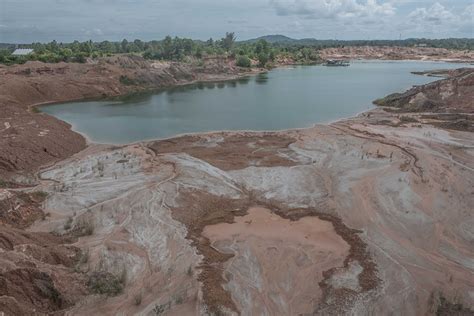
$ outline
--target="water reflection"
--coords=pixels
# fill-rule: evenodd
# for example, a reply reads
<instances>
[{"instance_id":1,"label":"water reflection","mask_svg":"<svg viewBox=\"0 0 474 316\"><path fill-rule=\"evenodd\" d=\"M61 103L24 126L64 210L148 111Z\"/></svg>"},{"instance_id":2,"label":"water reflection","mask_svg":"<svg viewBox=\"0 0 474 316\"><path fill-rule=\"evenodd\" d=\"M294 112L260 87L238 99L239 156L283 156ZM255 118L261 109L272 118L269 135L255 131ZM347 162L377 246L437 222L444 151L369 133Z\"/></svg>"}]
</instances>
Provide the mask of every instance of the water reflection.
<instances>
[{"instance_id":1,"label":"water reflection","mask_svg":"<svg viewBox=\"0 0 474 316\"><path fill-rule=\"evenodd\" d=\"M265 84L267 83L269 79L268 77L268 73L261 73L256 76L255 81L258 84Z\"/></svg>"},{"instance_id":2,"label":"water reflection","mask_svg":"<svg viewBox=\"0 0 474 316\"><path fill-rule=\"evenodd\" d=\"M422 84L435 80L435 78L411 75L410 71L418 71L440 68L440 63L403 62L393 63L355 63L344 69L333 69L336 67L300 67L290 70L278 70L225 82L213 83L207 82L161 90L157 92L131 95L118 99L51 105L41 109L72 124L75 129L88 135L93 141L113 143L125 143L142 140L169 137L182 133L218 130L271 130L310 126L318 122L325 122L349 116L370 108L373 100L396 91L402 91L414 84ZM459 67L461 65L442 64L442 68ZM386 80L389 72L391 80Z\"/></svg>"},{"instance_id":3,"label":"water reflection","mask_svg":"<svg viewBox=\"0 0 474 316\"><path fill-rule=\"evenodd\" d=\"M106 106L115 106L125 104L133 104L138 105L146 103L149 103L152 98L154 94L152 93L133 93L126 95L111 99L111 101L103 105Z\"/></svg>"}]
</instances>

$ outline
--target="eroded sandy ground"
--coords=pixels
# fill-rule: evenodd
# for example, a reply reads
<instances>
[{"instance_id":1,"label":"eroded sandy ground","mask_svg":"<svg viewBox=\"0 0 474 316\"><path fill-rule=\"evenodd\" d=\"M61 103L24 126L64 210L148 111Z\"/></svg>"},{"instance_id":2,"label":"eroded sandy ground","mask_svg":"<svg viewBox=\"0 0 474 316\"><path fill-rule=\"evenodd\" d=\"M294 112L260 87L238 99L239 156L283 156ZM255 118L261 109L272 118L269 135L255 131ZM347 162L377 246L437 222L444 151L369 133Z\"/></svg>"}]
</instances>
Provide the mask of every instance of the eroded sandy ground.
<instances>
[{"instance_id":1,"label":"eroded sandy ground","mask_svg":"<svg viewBox=\"0 0 474 316\"><path fill-rule=\"evenodd\" d=\"M400 122L397 115L374 109L370 114L328 125L303 130L271 133L212 133L120 147L94 146L44 171L39 189L50 193L44 205L51 217L34 225L32 231L53 231L63 234L85 226L93 227L93 232L84 235L73 245L89 252L88 260L79 267L81 272L105 271L124 277L126 286L122 294L108 298L98 295L88 296L67 312L72 315L100 314L191 315L222 311L232 313L272 315L291 314L422 315L436 312L440 296L474 309L474 139L469 132L442 130L427 124Z\"/></svg>"}]
</instances>

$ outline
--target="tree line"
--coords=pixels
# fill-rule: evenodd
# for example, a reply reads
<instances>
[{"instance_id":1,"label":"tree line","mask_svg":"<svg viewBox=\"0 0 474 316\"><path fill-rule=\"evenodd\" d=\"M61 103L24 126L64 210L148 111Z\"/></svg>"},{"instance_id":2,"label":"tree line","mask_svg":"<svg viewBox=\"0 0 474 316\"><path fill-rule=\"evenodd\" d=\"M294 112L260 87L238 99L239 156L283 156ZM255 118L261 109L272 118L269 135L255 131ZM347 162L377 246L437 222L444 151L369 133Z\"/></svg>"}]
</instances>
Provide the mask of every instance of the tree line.
<instances>
[{"instance_id":1,"label":"tree line","mask_svg":"<svg viewBox=\"0 0 474 316\"><path fill-rule=\"evenodd\" d=\"M255 62L261 67L270 66L278 58L288 58L301 63L312 63L319 60L318 50L328 47L355 46L367 45L372 46L388 45L393 46L414 46L422 44L432 47L439 47L461 49L474 49L474 39L451 39L435 40L413 39L398 41L350 41L316 40L312 39L302 40L293 40L285 42L270 42L263 39L241 42L237 42L234 32L227 32L222 39L202 41L168 36L160 41L142 41L138 39L131 41L125 39L119 42L105 41L99 42L87 41L83 42L75 41L71 43L59 43L55 41L48 43L33 43L29 45L19 45L18 48L32 48L34 53L24 56L16 56L10 55L17 45L0 45L0 63L7 64L23 63L29 60L35 60L52 63L59 62L86 62L88 58L95 58L120 54L135 54L140 55L147 59L158 60L184 61L188 59L201 59L207 56L223 56L235 58L238 66L251 67Z\"/></svg>"}]
</instances>

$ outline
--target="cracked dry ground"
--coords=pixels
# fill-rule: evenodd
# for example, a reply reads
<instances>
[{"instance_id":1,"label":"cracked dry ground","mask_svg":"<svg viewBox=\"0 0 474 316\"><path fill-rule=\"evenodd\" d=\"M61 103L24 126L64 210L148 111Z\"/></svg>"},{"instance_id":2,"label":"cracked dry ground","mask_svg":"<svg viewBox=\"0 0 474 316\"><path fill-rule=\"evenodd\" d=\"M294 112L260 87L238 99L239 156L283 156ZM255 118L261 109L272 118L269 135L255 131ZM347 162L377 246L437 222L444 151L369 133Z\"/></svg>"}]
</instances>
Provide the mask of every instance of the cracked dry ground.
<instances>
[{"instance_id":1,"label":"cracked dry ground","mask_svg":"<svg viewBox=\"0 0 474 316\"><path fill-rule=\"evenodd\" d=\"M389 314L420 315L435 313L441 298L461 303L467 308L474 308L474 220L471 212L474 201L474 140L471 133L438 129L431 126L412 123L397 127L377 124L397 117L375 109L369 118L361 117L304 130L269 133L212 133L120 147L94 145L73 157L42 172L40 190L50 193L43 206L51 217L32 226L31 231L62 233L80 223L89 222L94 228L93 233L80 238L74 245L90 255L78 269L85 273L101 270L117 275L126 271L124 292L113 297L90 295L68 310L72 314L147 314L193 315L210 313L278 315L313 314L326 315L346 313L384 315Z\"/></svg>"}]
</instances>

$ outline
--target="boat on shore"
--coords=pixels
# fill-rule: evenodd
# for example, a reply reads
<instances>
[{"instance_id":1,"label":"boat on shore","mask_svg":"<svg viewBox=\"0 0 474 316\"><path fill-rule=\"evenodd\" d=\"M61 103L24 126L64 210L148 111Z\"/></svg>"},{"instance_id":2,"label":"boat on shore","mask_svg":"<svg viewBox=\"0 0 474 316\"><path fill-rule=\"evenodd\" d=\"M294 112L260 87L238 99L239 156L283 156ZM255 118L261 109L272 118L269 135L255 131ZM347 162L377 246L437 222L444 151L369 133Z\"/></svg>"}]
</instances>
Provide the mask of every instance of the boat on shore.
<instances>
[{"instance_id":1,"label":"boat on shore","mask_svg":"<svg viewBox=\"0 0 474 316\"><path fill-rule=\"evenodd\" d=\"M326 63L322 64L325 66L336 67L345 67L350 66L350 65L349 61L345 60L327 60Z\"/></svg>"}]
</instances>

